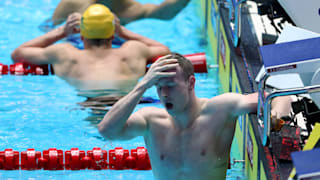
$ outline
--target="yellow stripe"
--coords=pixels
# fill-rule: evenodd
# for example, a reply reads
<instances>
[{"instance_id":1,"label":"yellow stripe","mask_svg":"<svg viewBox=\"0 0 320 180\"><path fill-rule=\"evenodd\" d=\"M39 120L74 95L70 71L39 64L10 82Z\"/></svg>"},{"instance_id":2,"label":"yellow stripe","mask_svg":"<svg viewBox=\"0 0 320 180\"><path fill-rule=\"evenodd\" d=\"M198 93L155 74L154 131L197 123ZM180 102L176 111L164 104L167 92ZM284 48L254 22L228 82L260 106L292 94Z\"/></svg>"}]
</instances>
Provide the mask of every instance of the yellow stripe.
<instances>
[{"instance_id":1,"label":"yellow stripe","mask_svg":"<svg viewBox=\"0 0 320 180\"><path fill-rule=\"evenodd\" d=\"M310 150L314 148L314 147L317 143L320 138L320 123L316 123L313 130L312 131L303 149L303 151L308 150ZM294 177L296 173L296 172L295 168L293 168L289 176L289 178L294 178Z\"/></svg>"}]
</instances>

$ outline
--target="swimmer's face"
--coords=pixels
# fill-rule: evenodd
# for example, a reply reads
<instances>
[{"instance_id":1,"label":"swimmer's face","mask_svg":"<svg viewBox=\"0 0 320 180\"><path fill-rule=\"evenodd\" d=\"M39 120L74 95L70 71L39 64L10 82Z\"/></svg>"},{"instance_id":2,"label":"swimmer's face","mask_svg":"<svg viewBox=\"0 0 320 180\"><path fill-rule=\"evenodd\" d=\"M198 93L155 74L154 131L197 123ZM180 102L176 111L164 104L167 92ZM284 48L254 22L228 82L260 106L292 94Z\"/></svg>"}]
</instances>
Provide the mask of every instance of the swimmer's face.
<instances>
[{"instance_id":1,"label":"swimmer's face","mask_svg":"<svg viewBox=\"0 0 320 180\"><path fill-rule=\"evenodd\" d=\"M176 76L174 77L168 78L164 78L160 79L156 85L158 94L159 97L161 102L165 107L167 111L171 114L171 113L183 111L189 99L189 81L184 78L182 70L179 66L173 71L176 71Z\"/></svg>"}]
</instances>

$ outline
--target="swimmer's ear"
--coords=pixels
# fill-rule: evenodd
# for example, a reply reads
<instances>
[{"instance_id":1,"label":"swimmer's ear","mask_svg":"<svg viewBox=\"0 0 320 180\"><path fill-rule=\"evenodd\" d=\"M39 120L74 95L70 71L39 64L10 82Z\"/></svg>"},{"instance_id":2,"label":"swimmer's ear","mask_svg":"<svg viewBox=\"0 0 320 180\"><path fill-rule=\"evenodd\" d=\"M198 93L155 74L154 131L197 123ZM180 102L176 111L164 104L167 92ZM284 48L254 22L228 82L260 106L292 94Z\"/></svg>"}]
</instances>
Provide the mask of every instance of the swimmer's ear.
<instances>
[{"instance_id":1,"label":"swimmer's ear","mask_svg":"<svg viewBox=\"0 0 320 180\"><path fill-rule=\"evenodd\" d=\"M82 41L84 40L83 36L82 35L80 36Z\"/></svg>"},{"instance_id":2,"label":"swimmer's ear","mask_svg":"<svg viewBox=\"0 0 320 180\"><path fill-rule=\"evenodd\" d=\"M194 76L192 75L190 76L188 82L189 80L188 88L189 90L193 90L195 86L195 81L196 81Z\"/></svg>"}]
</instances>

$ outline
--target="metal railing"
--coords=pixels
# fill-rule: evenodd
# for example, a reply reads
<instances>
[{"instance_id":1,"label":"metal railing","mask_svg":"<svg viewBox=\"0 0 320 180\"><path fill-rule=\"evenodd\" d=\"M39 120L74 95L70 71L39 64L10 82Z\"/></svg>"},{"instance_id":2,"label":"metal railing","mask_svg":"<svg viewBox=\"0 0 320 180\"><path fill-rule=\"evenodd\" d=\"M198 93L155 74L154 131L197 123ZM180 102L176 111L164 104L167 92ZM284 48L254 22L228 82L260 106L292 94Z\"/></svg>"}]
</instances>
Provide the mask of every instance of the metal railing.
<instances>
[{"instance_id":1,"label":"metal railing","mask_svg":"<svg viewBox=\"0 0 320 180\"><path fill-rule=\"evenodd\" d=\"M257 111L258 119L263 119L263 131L262 142L264 146L268 145L267 142L268 142L268 138L270 134L270 129L271 121L270 115L271 107L271 102L273 98L281 96L293 95L302 94L308 94L318 92L320 92L320 85L314 85L297 88L292 88L281 90L276 90L272 92L265 97L265 93L266 82L270 75L266 74L265 74L259 83L259 87L258 94L259 92L258 101L258 109Z\"/></svg>"}]
</instances>

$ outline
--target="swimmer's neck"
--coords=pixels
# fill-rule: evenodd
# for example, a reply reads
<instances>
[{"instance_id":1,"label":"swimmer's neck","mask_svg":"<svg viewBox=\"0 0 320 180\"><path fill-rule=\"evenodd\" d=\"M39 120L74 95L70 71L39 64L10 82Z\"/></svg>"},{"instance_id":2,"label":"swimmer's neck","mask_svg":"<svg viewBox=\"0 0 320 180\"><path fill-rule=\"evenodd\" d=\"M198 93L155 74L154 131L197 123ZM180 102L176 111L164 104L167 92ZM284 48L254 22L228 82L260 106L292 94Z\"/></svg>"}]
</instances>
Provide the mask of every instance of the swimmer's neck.
<instances>
[{"instance_id":1,"label":"swimmer's neck","mask_svg":"<svg viewBox=\"0 0 320 180\"><path fill-rule=\"evenodd\" d=\"M201 110L201 103L200 99L194 96L191 96L191 98L185 108L184 111L172 114L171 115L173 119L173 124L174 122L175 127L178 131L182 131L188 129L192 127L195 121L200 114Z\"/></svg>"},{"instance_id":2,"label":"swimmer's neck","mask_svg":"<svg viewBox=\"0 0 320 180\"><path fill-rule=\"evenodd\" d=\"M89 49L93 50L98 49L112 49L112 43L105 44L98 46L96 45L92 45L90 44L85 41L83 41L84 43L84 49Z\"/></svg>"}]
</instances>

